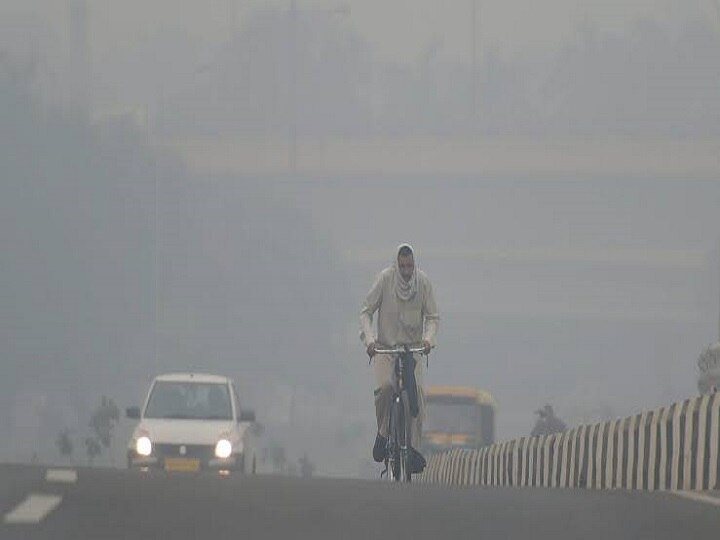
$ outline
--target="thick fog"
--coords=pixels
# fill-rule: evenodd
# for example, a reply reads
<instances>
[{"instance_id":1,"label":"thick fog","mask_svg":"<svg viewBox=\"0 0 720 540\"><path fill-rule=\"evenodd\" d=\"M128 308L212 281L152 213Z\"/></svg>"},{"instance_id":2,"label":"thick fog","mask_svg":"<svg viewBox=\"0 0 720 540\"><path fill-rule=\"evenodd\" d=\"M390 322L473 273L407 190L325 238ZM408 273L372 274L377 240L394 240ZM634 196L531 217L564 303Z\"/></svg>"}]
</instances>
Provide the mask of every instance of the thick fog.
<instances>
[{"instance_id":1,"label":"thick fog","mask_svg":"<svg viewBox=\"0 0 720 540\"><path fill-rule=\"evenodd\" d=\"M177 2L4 0L0 10L0 459L58 461L57 435L66 428L76 442L74 460L84 464L88 420L104 394L123 408L140 404L154 374L191 370L225 374L235 379L244 405L257 411L264 448L283 447L292 465L306 453L321 474L373 475L369 452L374 438L373 376L358 335L358 310L377 272L392 262L395 246L407 240L417 248L417 263L432 279L441 316L437 350L431 355L426 383L470 384L491 391L498 403L498 437L528 435L536 408L549 402L569 425L624 415L697 394L697 356L720 335L720 7L717 2L626 2L618 8L571 0L500 2L313 1L214 1L177 6ZM99 464L121 466L132 421L121 419Z\"/></svg>"}]
</instances>

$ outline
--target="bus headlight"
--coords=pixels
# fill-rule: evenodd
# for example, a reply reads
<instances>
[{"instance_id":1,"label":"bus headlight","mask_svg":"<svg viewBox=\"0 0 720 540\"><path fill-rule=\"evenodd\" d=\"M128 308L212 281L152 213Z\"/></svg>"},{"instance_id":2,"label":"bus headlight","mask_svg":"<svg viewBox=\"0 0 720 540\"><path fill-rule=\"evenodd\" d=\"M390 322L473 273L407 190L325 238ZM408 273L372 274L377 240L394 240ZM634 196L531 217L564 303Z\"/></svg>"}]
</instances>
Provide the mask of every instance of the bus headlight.
<instances>
[{"instance_id":1,"label":"bus headlight","mask_svg":"<svg viewBox=\"0 0 720 540\"><path fill-rule=\"evenodd\" d=\"M138 455L145 456L150 456L152 452L152 445L150 439L146 436L142 436L137 439L136 444L136 451Z\"/></svg>"},{"instance_id":2,"label":"bus headlight","mask_svg":"<svg viewBox=\"0 0 720 540\"><path fill-rule=\"evenodd\" d=\"M232 446L230 442L226 439L220 439L217 443L215 449L215 456L219 458L224 459L230 457L232 450Z\"/></svg>"}]
</instances>

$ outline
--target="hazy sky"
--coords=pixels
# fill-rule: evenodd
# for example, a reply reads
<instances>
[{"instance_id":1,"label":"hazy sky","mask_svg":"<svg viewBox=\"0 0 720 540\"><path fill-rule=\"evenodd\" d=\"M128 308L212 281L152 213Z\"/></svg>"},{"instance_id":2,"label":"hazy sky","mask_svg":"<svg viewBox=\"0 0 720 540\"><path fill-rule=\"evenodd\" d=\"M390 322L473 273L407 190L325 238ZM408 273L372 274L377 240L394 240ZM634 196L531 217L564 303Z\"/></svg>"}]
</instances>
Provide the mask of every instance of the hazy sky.
<instances>
[{"instance_id":1,"label":"hazy sky","mask_svg":"<svg viewBox=\"0 0 720 540\"><path fill-rule=\"evenodd\" d=\"M478 18L477 34L478 48L495 47L503 54L514 54L555 46L570 37L586 22L606 31L622 31L640 18L652 20L668 28L676 28L690 20L701 18L719 18L711 0L628 0L621 2L599 2L592 0L516 0L512 2L501 0L477 0ZM472 0L452 0L448 2L428 0L297 0L298 9L326 10L329 15L342 18L369 41L381 59L407 61L416 60L432 48L441 56L468 62L470 57ZM203 41L211 42L241 23L243 17L252 10L266 6L290 6L290 0L208 0L204 2L169 0L127 0L123 2L108 0L88 1L91 10L93 47L96 55L100 56L131 41L164 29L182 29ZM40 13L49 17L53 25L60 25L65 18L66 4L73 0L5 0L0 8L0 13ZM336 13L342 6L349 7L349 13Z\"/></svg>"},{"instance_id":2,"label":"hazy sky","mask_svg":"<svg viewBox=\"0 0 720 540\"><path fill-rule=\"evenodd\" d=\"M560 178L511 176L432 174L311 178L289 175L268 176L195 174L170 159L155 170L143 137L111 122L89 129L74 120L43 116L16 86L0 84L0 133L16 146L0 144L0 206L10 218L0 232L3 269L0 291L17 302L0 305L0 310L17 325L0 324L0 381L16 395L0 392L0 428L30 424L13 412L34 396L47 397L45 425L56 426L55 408L84 425L83 406L110 388L124 407L139 399L153 373L201 367L234 375L261 418L297 429L331 429L347 438L347 455L367 456L373 439L372 376L357 335L357 312L376 272L391 261L393 248L401 241L412 241L435 286L443 320L428 382L474 384L490 389L499 402L498 433L507 438L528 432L537 407L548 401L571 423L653 407L696 393L696 357L717 335L720 184L714 179L653 178L622 171L609 177ZM254 9L270 6L287 10L291 1L88 0L93 71L100 98L117 93L118 102L175 105L169 115L218 107L209 134L232 112L188 67L216 60L231 34ZM567 105L569 125L587 110L622 127L658 123L694 127L707 117L708 133L716 133L717 48L706 32L700 42L675 50L671 39L651 55L638 51L633 64L619 61L635 47L633 32L593 65L580 54L545 94L534 95L541 113L558 101ZM698 18L720 33L713 0L600 2L560 0L478 0L478 48L520 58L570 41L584 25L619 33L645 18L675 32ZM469 63L471 0L442 2L425 0L297 0L298 10L320 10L365 37L376 60L416 62L429 56ZM0 64L4 46L37 48L47 92L57 92L53 71L74 81L68 45L70 0L3 0L0 4ZM256 99L269 110L286 104L281 54L270 54L287 26L283 17L274 17L275 34L258 24L230 54L262 47ZM498 104L524 82L497 72L487 93ZM408 109L410 117L427 111L447 120L449 95ZM403 105L423 92L410 76L396 103ZM311 111L301 133L320 117L305 94L298 109ZM307 93L326 90L329 97L345 95L321 78ZM248 81L247 62L227 65L226 71ZM334 453L335 445L315 436L307 443ZM620 80L614 100L606 100L604 84ZM174 86L187 101L166 99L166 90ZM286 160L282 145L270 154L276 162ZM26 434L27 445L38 444L40 432ZM192 137L189 125L178 124L178 135ZM515 114L514 101L497 114ZM288 133L282 113L277 133ZM677 54L666 71L663 58ZM512 145L513 160L525 157Z\"/></svg>"}]
</instances>

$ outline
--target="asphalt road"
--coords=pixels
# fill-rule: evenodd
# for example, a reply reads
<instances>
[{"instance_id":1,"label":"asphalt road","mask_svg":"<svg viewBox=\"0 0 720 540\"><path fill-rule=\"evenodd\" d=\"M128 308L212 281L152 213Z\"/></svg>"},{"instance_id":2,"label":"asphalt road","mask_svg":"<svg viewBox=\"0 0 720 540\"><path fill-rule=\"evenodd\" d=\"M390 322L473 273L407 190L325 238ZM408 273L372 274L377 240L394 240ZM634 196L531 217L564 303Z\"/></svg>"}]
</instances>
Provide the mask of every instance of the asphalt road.
<instances>
[{"instance_id":1,"label":"asphalt road","mask_svg":"<svg viewBox=\"0 0 720 540\"><path fill-rule=\"evenodd\" d=\"M207 474L150 474L134 471L84 468L55 472L47 467L19 465L0 465L0 536L1 540L26 539L166 539L170 540L235 538L341 540L385 538L444 539L483 538L584 539L636 539L715 538L720 532L720 493L706 493L703 500L693 500L670 493L528 489L460 488L420 485L402 486L381 482L327 479L302 479L276 476L224 477Z\"/></svg>"}]
</instances>

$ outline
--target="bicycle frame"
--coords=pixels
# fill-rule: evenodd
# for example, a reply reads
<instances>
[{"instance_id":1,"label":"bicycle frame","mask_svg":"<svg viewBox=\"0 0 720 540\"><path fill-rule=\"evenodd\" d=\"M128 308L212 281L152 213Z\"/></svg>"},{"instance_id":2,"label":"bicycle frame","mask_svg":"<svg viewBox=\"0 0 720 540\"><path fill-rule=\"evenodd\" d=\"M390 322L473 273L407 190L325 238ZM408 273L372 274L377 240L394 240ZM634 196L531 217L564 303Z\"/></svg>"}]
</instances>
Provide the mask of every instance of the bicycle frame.
<instances>
[{"instance_id":1,"label":"bicycle frame","mask_svg":"<svg viewBox=\"0 0 720 540\"><path fill-rule=\"evenodd\" d=\"M402 482L410 482L411 476L409 462L409 453L412 425L409 419L410 413L409 399L405 381L405 371L406 367L403 358L414 353L424 353L424 347L411 347L405 346L385 349L379 348L375 350L376 354L389 354L394 356L394 369L395 377L390 414L385 463L385 470L381 473L381 477L391 471L395 481Z\"/></svg>"}]
</instances>

